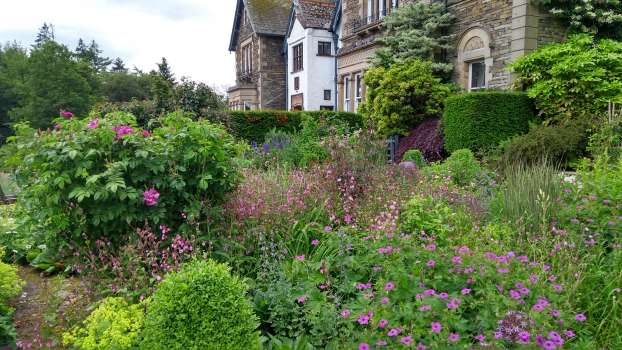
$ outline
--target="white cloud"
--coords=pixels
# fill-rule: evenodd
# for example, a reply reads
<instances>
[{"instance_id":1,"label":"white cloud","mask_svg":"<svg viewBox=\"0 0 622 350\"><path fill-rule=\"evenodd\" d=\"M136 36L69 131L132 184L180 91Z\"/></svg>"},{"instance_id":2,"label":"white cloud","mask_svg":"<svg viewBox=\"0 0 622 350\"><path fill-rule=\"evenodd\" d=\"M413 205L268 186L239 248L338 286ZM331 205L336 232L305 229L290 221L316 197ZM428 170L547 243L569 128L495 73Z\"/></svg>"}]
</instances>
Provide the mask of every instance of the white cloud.
<instances>
[{"instance_id":1,"label":"white cloud","mask_svg":"<svg viewBox=\"0 0 622 350\"><path fill-rule=\"evenodd\" d=\"M54 24L57 40L74 49L79 38L97 41L105 55L112 57L120 56L128 67L136 66L140 69L147 71L155 68L161 57L166 57L177 77L188 76L195 80L218 86L232 85L235 78L233 54L227 52L236 0L40 0L0 0L0 42L16 40L25 45L31 45L40 26L45 22Z\"/></svg>"}]
</instances>

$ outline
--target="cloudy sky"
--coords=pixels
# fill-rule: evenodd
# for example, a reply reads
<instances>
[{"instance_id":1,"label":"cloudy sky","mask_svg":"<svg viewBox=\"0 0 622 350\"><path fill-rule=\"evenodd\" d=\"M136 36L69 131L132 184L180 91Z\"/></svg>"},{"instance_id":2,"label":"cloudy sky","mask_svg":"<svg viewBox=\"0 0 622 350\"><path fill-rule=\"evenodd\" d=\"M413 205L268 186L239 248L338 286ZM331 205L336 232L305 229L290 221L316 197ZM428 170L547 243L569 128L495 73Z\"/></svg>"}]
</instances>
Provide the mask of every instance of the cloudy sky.
<instances>
[{"instance_id":1,"label":"cloudy sky","mask_svg":"<svg viewBox=\"0 0 622 350\"><path fill-rule=\"evenodd\" d=\"M146 71L153 69L161 57L166 57L178 78L185 76L220 88L233 84L235 78L233 54L228 52L228 44L236 1L232 0L0 0L0 43L16 40L25 46L30 46L40 26L45 22L53 24L57 40L74 50L79 37L87 41L96 40L106 56L122 58L130 68L135 66Z\"/></svg>"}]
</instances>

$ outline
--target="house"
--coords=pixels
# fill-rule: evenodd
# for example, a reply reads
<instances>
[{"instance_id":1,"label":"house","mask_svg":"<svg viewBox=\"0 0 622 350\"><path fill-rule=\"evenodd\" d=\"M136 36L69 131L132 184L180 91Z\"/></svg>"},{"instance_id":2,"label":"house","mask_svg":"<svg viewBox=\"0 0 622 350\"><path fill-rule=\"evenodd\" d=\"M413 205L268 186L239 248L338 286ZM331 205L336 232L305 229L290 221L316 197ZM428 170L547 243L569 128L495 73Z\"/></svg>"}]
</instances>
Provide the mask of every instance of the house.
<instances>
[{"instance_id":1,"label":"house","mask_svg":"<svg viewBox=\"0 0 622 350\"><path fill-rule=\"evenodd\" d=\"M229 49L236 52L237 68L236 86L229 90L230 107L250 109L258 108L315 110L336 108L341 111L357 111L365 97L364 73L370 66L370 60L378 46L377 40L383 33L383 18L399 7L411 2L440 2L457 20L450 30L455 38L455 46L448 56L454 64L453 80L461 87L468 91L486 88L509 88L513 78L507 66L518 58L547 43L562 40L566 34L566 29L549 15L530 4L530 0L239 0Z\"/></svg>"},{"instance_id":2,"label":"house","mask_svg":"<svg viewBox=\"0 0 622 350\"><path fill-rule=\"evenodd\" d=\"M336 13L337 5L336 0L294 0L290 18L289 27L286 36L287 68L287 105L289 110L334 110L336 105L336 61L337 37L332 25Z\"/></svg>"},{"instance_id":3,"label":"house","mask_svg":"<svg viewBox=\"0 0 622 350\"><path fill-rule=\"evenodd\" d=\"M507 67L511 62L544 44L561 40L565 35L565 28L547 14L541 11L527 0L426 0L445 4L447 10L456 16L456 21L450 30L456 39L455 48L450 57L455 66L453 79L459 86L468 91L486 88L507 88L511 85L512 77ZM382 19L394 9L416 0L342 0L337 31L340 42L337 57L338 109L344 111L356 111L365 98L364 72L370 67L369 59L373 54L377 46L376 40L382 35Z\"/></svg>"},{"instance_id":4,"label":"house","mask_svg":"<svg viewBox=\"0 0 622 350\"><path fill-rule=\"evenodd\" d=\"M228 51L235 52L236 60L236 84L228 90L229 104L230 109L286 109L286 67L285 56L282 49L289 22L289 17L292 4L290 0L237 0L235 16Z\"/></svg>"}]
</instances>

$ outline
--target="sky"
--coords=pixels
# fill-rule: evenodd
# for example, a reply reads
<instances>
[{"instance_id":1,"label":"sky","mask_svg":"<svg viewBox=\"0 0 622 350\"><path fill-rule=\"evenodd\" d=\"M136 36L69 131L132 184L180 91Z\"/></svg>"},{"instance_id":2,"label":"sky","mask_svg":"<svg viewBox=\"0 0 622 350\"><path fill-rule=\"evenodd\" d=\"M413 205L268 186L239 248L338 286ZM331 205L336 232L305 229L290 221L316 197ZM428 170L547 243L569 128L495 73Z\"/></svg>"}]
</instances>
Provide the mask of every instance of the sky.
<instances>
[{"instance_id":1,"label":"sky","mask_svg":"<svg viewBox=\"0 0 622 350\"><path fill-rule=\"evenodd\" d=\"M184 76L213 86L221 91L235 82L234 54L227 52L236 2L235 0L0 0L0 44L15 40L25 46L31 46L39 29L45 21L54 25L56 40L75 50L79 37L88 42L95 39L104 55L112 58L121 57L129 68L137 67L145 72L154 69L162 57L166 57L177 78Z\"/></svg>"}]
</instances>

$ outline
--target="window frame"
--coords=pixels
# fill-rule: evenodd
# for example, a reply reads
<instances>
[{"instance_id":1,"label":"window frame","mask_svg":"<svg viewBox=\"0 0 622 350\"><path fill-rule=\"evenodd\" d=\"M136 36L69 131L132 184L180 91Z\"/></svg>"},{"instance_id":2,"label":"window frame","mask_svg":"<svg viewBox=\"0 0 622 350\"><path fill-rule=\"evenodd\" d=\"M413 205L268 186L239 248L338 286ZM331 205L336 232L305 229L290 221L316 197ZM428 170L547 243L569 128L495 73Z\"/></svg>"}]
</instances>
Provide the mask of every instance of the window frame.
<instances>
[{"instance_id":1,"label":"window frame","mask_svg":"<svg viewBox=\"0 0 622 350\"><path fill-rule=\"evenodd\" d=\"M345 113L350 111L350 78L351 77L348 76L344 77L344 109Z\"/></svg>"},{"instance_id":2,"label":"window frame","mask_svg":"<svg viewBox=\"0 0 622 350\"><path fill-rule=\"evenodd\" d=\"M487 67L484 59L479 59L481 60L476 60L468 62L467 61L468 67L468 90L471 91L475 91L479 90L486 89L487 87L486 71ZM479 86L473 86L474 81L473 80L474 77L473 72L473 65L475 64L480 64L483 66L482 73L481 72L483 79L483 85Z\"/></svg>"},{"instance_id":3,"label":"window frame","mask_svg":"<svg viewBox=\"0 0 622 350\"><path fill-rule=\"evenodd\" d=\"M241 70L243 75L247 75L252 73L253 66L252 53L252 42L250 42L242 46L242 65Z\"/></svg>"},{"instance_id":4,"label":"window frame","mask_svg":"<svg viewBox=\"0 0 622 350\"><path fill-rule=\"evenodd\" d=\"M328 89L324 89L324 100L327 101L331 101L332 99L332 90Z\"/></svg>"},{"instance_id":5,"label":"window frame","mask_svg":"<svg viewBox=\"0 0 622 350\"><path fill-rule=\"evenodd\" d=\"M356 112L357 111L359 106L362 102L362 84L363 86L362 79L362 75L363 74L360 73L356 74L354 82L355 82L354 90L355 94L354 99L354 112Z\"/></svg>"},{"instance_id":6,"label":"window frame","mask_svg":"<svg viewBox=\"0 0 622 350\"><path fill-rule=\"evenodd\" d=\"M292 62L293 72L299 72L304 70L304 50L303 43L295 44L292 48Z\"/></svg>"},{"instance_id":7,"label":"window frame","mask_svg":"<svg viewBox=\"0 0 622 350\"><path fill-rule=\"evenodd\" d=\"M300 90L300 77L296 76L295 78L294 76L294 80L293 84L294 82L293 86L294 84L294 90L296 91Z\"/></svg>"},{"instance_id":8,"label":"window frame","mask_svg":"<svg viewBox=\"0 0 622 350\"><path fill-rule=\"evenodd\" d=\"M332 42L328 41L318 41L318 51L317 55L320 56L332 56Z\"/></svg>"}]
</instances>

